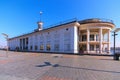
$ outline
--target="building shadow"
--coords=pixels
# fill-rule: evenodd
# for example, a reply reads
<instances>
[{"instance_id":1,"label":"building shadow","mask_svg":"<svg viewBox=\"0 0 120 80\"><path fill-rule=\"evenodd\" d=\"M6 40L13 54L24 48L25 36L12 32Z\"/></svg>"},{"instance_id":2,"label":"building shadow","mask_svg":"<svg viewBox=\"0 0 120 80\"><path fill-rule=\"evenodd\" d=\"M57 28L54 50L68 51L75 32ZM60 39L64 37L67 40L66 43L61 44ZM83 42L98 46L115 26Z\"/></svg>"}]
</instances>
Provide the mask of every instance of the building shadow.
<instances>
[{"instance_id":1,"label":"building shadow","mask_svg":"<svg viewBox=\"0 0 120 80\"><path fill-rule=\"evenodd\" d=\"M53 65L49 62L44 62L44 64L42 65L38 65L35 67L42 67L51 66Z\"/></svg>"},{"instance_id":2,"label":"building shadow","mask_svg":"<svg viewBox=\"0 0 120 80\"><path fill-rule=\"evenodd\" d=\"M63 66L59 65L58 67L63 67L68 68L79 69L80 70L81 68L81 70L94 71L100 72L113 73L119 73L120 75L120 71L113 71L105 70L95 69L85 68L75 67L67 66Z\"/></svg>"}]
</instances>

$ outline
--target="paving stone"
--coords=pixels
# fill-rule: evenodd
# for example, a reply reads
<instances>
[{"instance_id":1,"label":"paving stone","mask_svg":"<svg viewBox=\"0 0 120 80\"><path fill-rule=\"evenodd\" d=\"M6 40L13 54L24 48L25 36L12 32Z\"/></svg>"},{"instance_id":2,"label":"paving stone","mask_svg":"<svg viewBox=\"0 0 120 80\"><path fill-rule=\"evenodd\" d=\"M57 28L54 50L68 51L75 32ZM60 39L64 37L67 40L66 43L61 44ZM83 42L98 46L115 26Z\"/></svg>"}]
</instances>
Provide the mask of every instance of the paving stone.
<instances>
[{"instance_id":1,"label":"paving stone","mask_svg":"<svg viewBox=\"0 0 120 80\"><path fill-rule=\"evenodd\" d=\"M4 56L5 55L5 51L0 51L0 80L120 80L120 61L115 61L114 62L113 57L105 56L88 56L70 55L56 54L38 53L20 52L8 52L8 57Z\"/></svg>"}]
</instances>

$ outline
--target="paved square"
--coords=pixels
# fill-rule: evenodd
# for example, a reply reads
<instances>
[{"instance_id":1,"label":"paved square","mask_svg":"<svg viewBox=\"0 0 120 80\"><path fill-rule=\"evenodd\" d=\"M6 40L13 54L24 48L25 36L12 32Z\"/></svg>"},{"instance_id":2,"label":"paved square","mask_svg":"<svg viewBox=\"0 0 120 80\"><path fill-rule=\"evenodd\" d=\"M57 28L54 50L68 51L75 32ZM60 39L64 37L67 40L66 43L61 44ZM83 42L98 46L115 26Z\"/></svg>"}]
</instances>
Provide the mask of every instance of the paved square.
<instances>
[{"instance_id":1,"label":"paved square","mask_svg":"<svg viewBox=\"0 0 120 80\"><path fill-rule=\"evenodd\" d=\"M0 80L120 80L120 61L115 61L114 62L113 57L101 56L89 56L85 55L83 56L75 55L57 54L38 53L20 52L9 52L8 55L8 59L5 54L7 52L3 51L0 51Z\"/></svg>"}]
</instances>

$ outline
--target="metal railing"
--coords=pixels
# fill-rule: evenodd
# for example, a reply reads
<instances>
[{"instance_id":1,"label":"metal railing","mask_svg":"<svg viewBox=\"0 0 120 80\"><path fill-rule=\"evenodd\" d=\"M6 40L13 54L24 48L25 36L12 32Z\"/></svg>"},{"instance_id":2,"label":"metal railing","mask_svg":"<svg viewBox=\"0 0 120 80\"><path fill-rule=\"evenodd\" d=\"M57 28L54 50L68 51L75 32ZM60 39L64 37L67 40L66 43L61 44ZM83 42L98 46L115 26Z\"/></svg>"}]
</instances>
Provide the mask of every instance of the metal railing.
<instances>
[{"instance_id":1,"label":"metal railing","mask_svg":"<svg viewBox=\"0 0 120 80\"><path fill-rule=\"evenodd\" d=\"M47 25L45 29L49 28L54 27L65 24L78 21L77 18L74 18L67 20L56 23L48 26Z\"/></svg>"},{"instance_id":2,"label":"metal railing","mask_svg":"<svg viewBox=\"0 0 120 80\"><path fill-rule=\"evenodd\" d=\"M108 19L100 18L90 18L92 19L88 19L79 21L79 23L83 24L87 23L91 23L100 22L105 22L114 24L112 20Z\"/></svg>"}]
</instances>

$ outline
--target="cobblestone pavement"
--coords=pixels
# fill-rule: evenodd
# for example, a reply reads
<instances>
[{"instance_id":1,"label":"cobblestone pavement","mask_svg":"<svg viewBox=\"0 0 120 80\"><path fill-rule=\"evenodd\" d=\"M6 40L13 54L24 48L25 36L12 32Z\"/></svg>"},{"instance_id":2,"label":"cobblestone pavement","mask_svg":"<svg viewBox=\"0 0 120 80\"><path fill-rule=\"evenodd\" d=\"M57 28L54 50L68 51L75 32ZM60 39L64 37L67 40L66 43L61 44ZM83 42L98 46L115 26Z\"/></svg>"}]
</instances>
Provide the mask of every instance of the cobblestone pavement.
<instances>
[{"instance_id":1,"label":"cobblestone pavement","mask_svg":"<svg viewBox=\"0 0 120 80\"><path fill-rule=\"evenodd\" d=\"M6 52L4 51L0 51L0 80L120 80L120 61L114 61L112 57L102 56L91 56L83 55L85 56L73 55L55 54L37 53L31 53L25 52L27 53L19 52L10 52L8 53L8 57L5 56Z\"/></svg>"}]
</instances>

